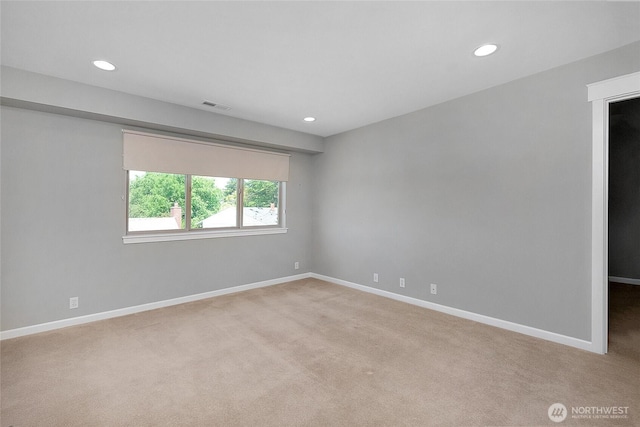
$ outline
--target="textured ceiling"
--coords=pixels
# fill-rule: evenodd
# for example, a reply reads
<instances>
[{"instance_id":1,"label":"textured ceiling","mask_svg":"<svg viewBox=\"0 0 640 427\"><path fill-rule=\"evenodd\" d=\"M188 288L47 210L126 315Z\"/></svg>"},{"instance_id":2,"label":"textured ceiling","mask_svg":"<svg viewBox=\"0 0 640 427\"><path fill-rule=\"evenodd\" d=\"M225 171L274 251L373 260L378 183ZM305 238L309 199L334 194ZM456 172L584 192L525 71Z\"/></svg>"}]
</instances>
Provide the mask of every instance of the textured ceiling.
<instances>
[{"instance_id":1,"label":"textured ceiling","mask_svg":"<svg viewBox=\"0 0 640 427\"><path fill-rule=\"evenodd\" d=\"M204 99L233 107L228 112L210 111L318 135L327 136L406 113L622 46L640 39L640 2L339 2L158 2L154 1L68 2L1 2L2 65L9 66L205 110ZM483 59L472 56L474 48L488 41L500 44L499 52ZM91 60L104 58L118 65L117 71L109 73L93 68ZM304 123L302 118L310 115L318 118L315 123Z\"/></svg>"}]
</instances>

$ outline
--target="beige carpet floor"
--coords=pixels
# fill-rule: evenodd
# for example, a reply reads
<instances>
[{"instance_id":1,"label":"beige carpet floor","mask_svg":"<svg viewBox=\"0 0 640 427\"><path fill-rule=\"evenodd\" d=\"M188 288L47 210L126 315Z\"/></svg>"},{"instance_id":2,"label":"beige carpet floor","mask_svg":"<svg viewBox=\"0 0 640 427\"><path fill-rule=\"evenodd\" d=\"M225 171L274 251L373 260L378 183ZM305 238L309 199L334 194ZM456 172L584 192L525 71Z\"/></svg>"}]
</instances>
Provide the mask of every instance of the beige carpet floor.
<instances>
[{"instance_id":1,"label":"beige carpet floor","mask_svg":"<svg viewBox=\"0 0 640 427\"><path fill-rule=\"evenodd\" d=\"M640 425L640 286L612 289L611 338L610 353L602 356L469 321L313 279L308 279L5 341L1 342L1 426L371 426ZM568 418L560 424L550 421L548 407L557 402L572 407L628 407L627 418L603 419Z\"/></svg>"}]
</instances>

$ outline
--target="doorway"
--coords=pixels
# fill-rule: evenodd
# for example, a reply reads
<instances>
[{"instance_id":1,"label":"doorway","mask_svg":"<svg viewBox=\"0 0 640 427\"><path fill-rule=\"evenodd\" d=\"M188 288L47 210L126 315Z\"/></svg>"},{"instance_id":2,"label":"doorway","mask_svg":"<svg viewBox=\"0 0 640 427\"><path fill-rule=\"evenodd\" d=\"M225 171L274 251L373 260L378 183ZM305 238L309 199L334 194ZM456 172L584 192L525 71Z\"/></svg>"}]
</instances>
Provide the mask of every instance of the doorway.
<instances>
[{"instance_id":1,"label":"doorway","mask_svg":"<svg viewBox=\"0 0 640 427\"><path fill-rule=\"evenodd\" d=\"M608 236L609 316L608 346L617 353L632 353L640 350L640 335L639 331L640 319L640 97L609 103L608 145L609 149L608 202Z\"/></svg>"},{"instance_id":2,"label":"doorway","mask_svg":"<svg viewBox=\"0 0 640 427\"><path fill-rule=\"evenodd\" d=\"M592 259L591 268L592 305L591 318L591 336L590 351L603 354L607 352L608 346L609 285L608 254L608 198L609 114L610 104L616 102L640 97L640 72L623 76L588 85L588 99L592 106L592 223L591 246Z\"/></svg>"}]
</instances>

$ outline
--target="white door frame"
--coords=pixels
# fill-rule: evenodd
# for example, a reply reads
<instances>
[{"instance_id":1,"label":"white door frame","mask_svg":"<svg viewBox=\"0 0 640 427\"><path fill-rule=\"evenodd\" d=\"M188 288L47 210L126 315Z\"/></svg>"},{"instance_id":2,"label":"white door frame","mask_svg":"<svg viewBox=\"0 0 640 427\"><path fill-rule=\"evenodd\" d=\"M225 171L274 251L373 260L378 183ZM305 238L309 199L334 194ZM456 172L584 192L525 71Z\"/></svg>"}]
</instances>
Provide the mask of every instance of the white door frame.
<instances>
[{"instance_id":1,"label":"white door frame","mask_svg":"<svg viewBox=\"0 0 640 427\"><path fill-rule=\"evenodd\" d=\"M609 103L640 96L640 72L638 72L588 85L588 99L592 104L592 239L592 304L591 345L594 352L603 354L607 353L608 333L608 208L609 140Z\"/></svg>"}]
</instances>

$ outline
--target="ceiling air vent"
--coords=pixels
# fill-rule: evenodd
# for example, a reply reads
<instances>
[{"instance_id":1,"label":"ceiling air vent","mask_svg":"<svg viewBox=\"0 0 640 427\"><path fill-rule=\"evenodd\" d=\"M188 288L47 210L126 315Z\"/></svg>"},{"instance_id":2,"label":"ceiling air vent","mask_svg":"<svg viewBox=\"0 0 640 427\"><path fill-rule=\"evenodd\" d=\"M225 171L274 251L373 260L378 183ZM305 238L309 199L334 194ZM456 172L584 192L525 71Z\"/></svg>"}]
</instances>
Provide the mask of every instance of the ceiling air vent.
<instances>
[{"instance_id":1,"label":"ceiling air vent","mask_svg":"<svg viewBox=\"0 0 640 427\"><path fill-rule=\"evenodd\" d=\"M227 111L231 110L231 107L224 105L208 101L205 100L202 104L222 111Z\"/></svg>"}]
</instances>

